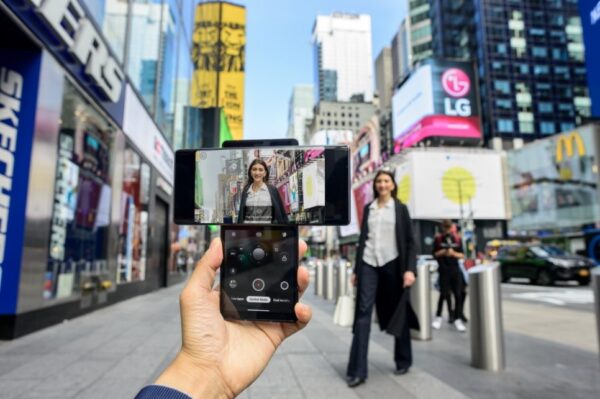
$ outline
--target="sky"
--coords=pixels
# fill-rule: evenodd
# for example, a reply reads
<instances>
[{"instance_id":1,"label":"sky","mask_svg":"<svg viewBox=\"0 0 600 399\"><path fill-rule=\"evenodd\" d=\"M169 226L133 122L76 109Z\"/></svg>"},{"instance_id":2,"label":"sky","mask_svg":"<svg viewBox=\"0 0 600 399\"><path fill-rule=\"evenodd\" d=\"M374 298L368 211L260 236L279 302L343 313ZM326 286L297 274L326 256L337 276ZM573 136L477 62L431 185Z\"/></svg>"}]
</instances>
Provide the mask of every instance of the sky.
<instances>
[{"instance_id":1,"label":"sky","mask_svg":"<svg viewBox=\"0 0 600 399\"><path fill-rule=\"evenodd\" d=\"M371 15L372 33L372 50L373 62L383 47L389 46L406 12L408 0L232 0L232 2L246 6L247 14L247 34L246 57L244 139L277 138L284 138L287 130L288 105L294 84L313 84L313 56L311 40L312 28L317 15L329 15L334 12L344 12Z\"/></svg>"}]
</instances>

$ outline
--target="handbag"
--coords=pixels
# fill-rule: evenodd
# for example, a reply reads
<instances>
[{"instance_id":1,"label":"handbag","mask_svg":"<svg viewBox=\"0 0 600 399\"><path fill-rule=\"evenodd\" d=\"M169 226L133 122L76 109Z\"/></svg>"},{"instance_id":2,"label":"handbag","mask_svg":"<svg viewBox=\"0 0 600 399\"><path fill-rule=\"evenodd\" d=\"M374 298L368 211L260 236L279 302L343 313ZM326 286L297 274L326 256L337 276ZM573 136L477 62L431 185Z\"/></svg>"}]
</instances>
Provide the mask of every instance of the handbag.
<instances>
[{"instance_id":1,"label":"handbag","mask_svg":"<svg viewBox=\"0 0 600 399\"><path fill-rule=\"evenodd\" d=\"M335 310L333 320L336 325L343 327L351 327L354 321L355 305L355 299L351 294L346 294L339 297Z\"/></svg>"}]
</instances>

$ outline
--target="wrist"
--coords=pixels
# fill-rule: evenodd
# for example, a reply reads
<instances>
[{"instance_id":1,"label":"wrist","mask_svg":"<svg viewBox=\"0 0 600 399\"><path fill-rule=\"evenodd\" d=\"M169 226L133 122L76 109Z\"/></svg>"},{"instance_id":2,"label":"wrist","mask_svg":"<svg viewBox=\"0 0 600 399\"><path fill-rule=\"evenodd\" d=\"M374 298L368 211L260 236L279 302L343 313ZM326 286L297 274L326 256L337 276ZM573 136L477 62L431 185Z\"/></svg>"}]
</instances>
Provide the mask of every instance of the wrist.
<instances>
[{"instance_id":1,"label":"wrist","mask_svg":"<svg viewBox=\"0 0 600 399\"><path fill-rule=\"evenodd\" d=\"M218 371L200 367L187 357L184 353L180 352L172 362L156 380L155 384L170 387L186 394L194 399L219 398L233 398L235 395L228 387Z\"/></svg>"}]
</instances>

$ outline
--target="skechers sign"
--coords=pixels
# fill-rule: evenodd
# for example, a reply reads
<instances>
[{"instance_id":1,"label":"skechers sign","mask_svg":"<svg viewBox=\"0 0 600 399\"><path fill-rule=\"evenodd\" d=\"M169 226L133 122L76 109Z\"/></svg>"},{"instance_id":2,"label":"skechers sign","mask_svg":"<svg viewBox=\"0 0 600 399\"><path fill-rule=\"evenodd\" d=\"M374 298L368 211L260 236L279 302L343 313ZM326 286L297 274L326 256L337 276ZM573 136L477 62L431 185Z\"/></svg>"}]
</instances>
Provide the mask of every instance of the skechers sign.
<instances>
[{"instance_id":1,"label":"skechers sign","mask_svg":"<svg viewBox=\"0 0 600 399\"><path fill-rule=\"evenodd\" d=\"M118 102L122 91L124 75L114 57L109 54L108 46L96 29L91 21L87 18L84 10L77 0L29 0L41 17L67 47L69 51L78 62L85 66L85 72L93 81L110 102Z\"/></svg>"},{"instance_id":2,"label":"skechers sign","mask_svg":"<svg viewBox=\"0 0 600 399\"><path fill-rule=\"evenodd\" d=\"M40 53L36 52L0 49L0 314L14 314L16 310L23 245L29 171L40 66Z\"/></svg>"}]
</instances>

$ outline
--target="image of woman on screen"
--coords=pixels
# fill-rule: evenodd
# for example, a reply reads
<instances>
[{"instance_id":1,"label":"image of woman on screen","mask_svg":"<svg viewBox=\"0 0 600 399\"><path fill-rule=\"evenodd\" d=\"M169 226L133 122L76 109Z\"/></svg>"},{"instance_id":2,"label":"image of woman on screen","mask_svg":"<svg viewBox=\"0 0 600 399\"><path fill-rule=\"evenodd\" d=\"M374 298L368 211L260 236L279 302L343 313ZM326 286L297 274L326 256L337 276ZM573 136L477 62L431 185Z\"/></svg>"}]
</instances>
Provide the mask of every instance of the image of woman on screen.
<instances>
[{"instance_id":1,"label":"image of woman on screen","mask_svg":"<svg viewBox=\"0 0 600 399\"><path fill-rule=\"evenodd\" d=\"M269 171L266 163L260 159L255 159L250 164L248 170L248 181L244 187L240 203L237 222L241 224L245 223L286 224L289 222L285 213L284 206L277 189L273 186L267 183L269 178Z\"/></svg>"}]
</instances>

